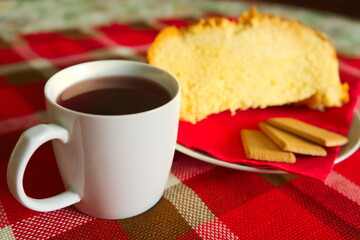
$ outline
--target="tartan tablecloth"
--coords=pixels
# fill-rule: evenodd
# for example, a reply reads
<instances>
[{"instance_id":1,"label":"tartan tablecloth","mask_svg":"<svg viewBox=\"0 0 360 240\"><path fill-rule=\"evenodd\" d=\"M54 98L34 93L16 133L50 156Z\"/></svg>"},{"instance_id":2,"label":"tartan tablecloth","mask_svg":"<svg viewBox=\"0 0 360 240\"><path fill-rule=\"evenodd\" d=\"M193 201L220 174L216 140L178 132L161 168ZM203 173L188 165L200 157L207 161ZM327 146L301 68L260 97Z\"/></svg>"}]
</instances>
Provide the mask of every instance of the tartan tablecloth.
<instances>
[{"instance_id":1,"label":"tartan tablecloth","mask_svg":"<svg viewBox=\"0 0 360 240\"><path fill-rule=\"evenodd\" d=\"M174 24L180 26L188 24L193 19L160 19L149 22L115 23L88 28L69 29L61 31L22 35L18 36L16 44L0 38L0 239L265 239L360 239L360 150L341 163L336 165L325 183L308 178L289 174L277 175L245 172L212 165L177 152L175 156L165 193L157 205L148 211L138 216L122 220L101 220L82 214L73 207L45 213L32 211L22 206L13 197L6 186L6 170L9 157L13 148L21 133L29 127L46 121L43 88L46 80L58 70L77 63L100 59L126 59L145 61L146 50L160 29L168 25ZM56 165L50 144L45 144L32 157L25 174L24 184L26 192L32 197L38 198L49 197L64 190ZM351 68L344 65L342 69L360 79L357 60L343 59Z\"/></svg>"}]
</instances>

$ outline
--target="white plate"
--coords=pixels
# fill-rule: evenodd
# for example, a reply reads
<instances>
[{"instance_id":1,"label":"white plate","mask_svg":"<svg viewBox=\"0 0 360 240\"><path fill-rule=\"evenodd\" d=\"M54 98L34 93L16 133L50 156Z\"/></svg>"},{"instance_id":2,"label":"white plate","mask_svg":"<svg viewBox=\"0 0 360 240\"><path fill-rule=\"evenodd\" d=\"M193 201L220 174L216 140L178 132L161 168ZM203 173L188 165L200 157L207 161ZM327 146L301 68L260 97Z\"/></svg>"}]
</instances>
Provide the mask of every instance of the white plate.
<instances>
[{"instance_id":1,"label":"white plate","mask_svg":"<svg viewBox=\"0 0 360 240\"><path fill-rule=\"evenodd\" d=\"M262 169L245 165L226 162L213 157L205 153L199 151L195 151L185 147L177 142L176 149L185 154L200 160L213 164L224 167L251 172L264 173L284 174L285 172L280 170L270 169ZM348 136L349 142L341 149L338 157L335 161L335 164L339 163L347 158L353 154L360 146L360 115L358 111L356 111L350 127Z\"/></svg>"}]
</instances>

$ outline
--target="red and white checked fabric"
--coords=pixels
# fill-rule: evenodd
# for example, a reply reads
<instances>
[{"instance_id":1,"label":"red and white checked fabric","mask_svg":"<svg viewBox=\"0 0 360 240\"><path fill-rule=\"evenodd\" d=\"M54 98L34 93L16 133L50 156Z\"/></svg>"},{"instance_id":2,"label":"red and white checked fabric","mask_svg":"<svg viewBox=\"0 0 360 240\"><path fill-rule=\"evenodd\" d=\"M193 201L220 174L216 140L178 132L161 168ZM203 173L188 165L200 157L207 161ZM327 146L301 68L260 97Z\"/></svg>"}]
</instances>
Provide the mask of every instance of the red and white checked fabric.
<instances>
[{"instance_id":1,"label":"red and white checked fabric","mask_svg":"<svg viewBox=\"0 0 360 240\"><path fill-rule=\"evenodd\" d=\"M360 239L360 150L347 160L335 166L325 183L308 178L289 174L277 175L252 173L229 169L205 163L180 153L176 153L166 189L163 197L156 206L145 213L132 218L120 220L102 220L84 215L72 207L45 213L36 212L23 207L13 197L6 186L6 171L8 160L18 138L23 131L29 127L46 121L43 88L47 79L58 70L77 63L100 59L128 59L144 61L148 46L162 27L174 24L180 26L188 24L191 19L161 19L149 23L139 22L128 24L118 23L86 29L72 29L17 36L16 42L10 42L0 39L0 239L265 239ZM64 190L50 144L45 144L34 155L25 174L24 186L28 195L35 198L49 197ZM342 70L360 79L360 60L342 59Z\"/></svg>"}]
</instances>

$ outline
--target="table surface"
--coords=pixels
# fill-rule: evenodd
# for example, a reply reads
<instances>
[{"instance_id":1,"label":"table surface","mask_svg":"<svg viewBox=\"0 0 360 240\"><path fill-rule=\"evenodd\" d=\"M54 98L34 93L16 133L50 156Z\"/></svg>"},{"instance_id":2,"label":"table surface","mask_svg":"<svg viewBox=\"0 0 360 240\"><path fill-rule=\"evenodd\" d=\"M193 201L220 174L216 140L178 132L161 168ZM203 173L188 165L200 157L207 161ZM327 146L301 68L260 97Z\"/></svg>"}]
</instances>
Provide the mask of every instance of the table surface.
<instances>
[{"instance_id":1,"label":"table surface","mask_svg":"<svg viewBox=\"0 0 360 240\"><path fill-rule=\"evenodd\" d=\"M172 1L163 5L154 0L142 5L140 1L125 1L121 3L115 0L101 1L34 1L31 5L23 1L0 1L0 93L0 239L262 239L266 237L281 239L360 239L360 151L335 166L325 182L290 174L267 174L246 172L212 165L177 152L163 197L155 207L136 217L120 220L101 220L82 214L73 207L45 213L32 211L22 206L13 198L6 185L6 169L11 152L22 132L33 125L46 122L43 88L47 79L59 70L77 63L100 59L125 59L145 61L146 51L158 32L166 26L174 24L182 26L206 16L213 15L237 16L243 11L249 9L250 5L241 2L209 1ZM260 10L279 14L298 19L328 34L341 56L341 70L360 80L360 22L330 14L276 5L260 5ZM49 197L62 191L63 187L56 165L50 144L45 144L34 155L25 174L24 185L28 195L35 198Z\"/></svg>"}]
</instances>

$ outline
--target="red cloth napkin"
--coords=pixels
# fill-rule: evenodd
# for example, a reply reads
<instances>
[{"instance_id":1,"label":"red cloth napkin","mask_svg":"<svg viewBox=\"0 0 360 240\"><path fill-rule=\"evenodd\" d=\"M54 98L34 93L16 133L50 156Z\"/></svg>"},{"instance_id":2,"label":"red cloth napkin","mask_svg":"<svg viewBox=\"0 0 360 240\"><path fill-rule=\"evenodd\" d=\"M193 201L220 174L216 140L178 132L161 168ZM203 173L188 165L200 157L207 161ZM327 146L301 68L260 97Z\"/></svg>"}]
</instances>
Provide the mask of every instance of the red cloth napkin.
<instances>
[{"instance_id":1,"label":"red cloth napkin","mask_svg":"<svg viewBox=\"0 0 360 240\"><path fill-rule=\"evenodd\" d=\"M340 75L342 82L348 82L350 89L350 101L341 107L335 107L324 110L325 111L312 110L302 107L287 106L277 107L271 107L264 109L252 109L244 111L237 111L236 115L232 116L229 111L224 112L212 115L205 119L195 124L187 122L181 121L179 127L178 143L195 150L200 150L205 152L220 160L233 163L243 164L260 168L268 168L279 169L294 174L306 176L324 181L332 169L335 161L339 153L340 147L325 148L328 153L326 157L313 157L297 155L297 162L293 164L250 160L246 158L240 136L240 129L255 129L259 130L258 123L272 117L292 117L324 128L345 135L347 135L354 113L360 89L359 78L342 71L340 71Z\"/></svg>"}]
</instances>

